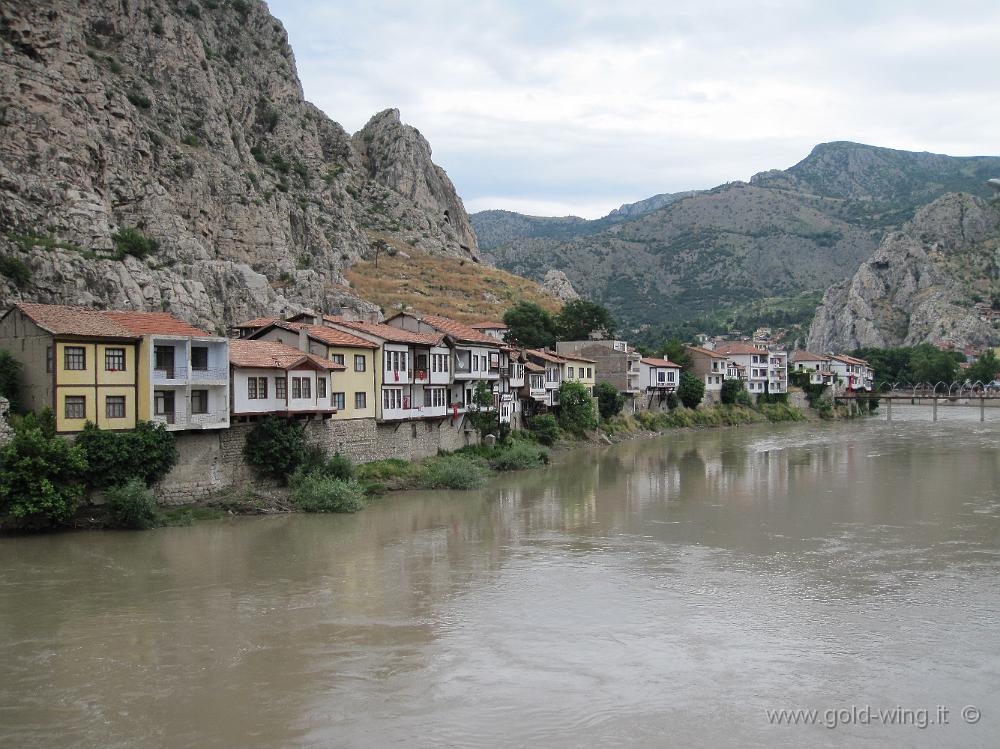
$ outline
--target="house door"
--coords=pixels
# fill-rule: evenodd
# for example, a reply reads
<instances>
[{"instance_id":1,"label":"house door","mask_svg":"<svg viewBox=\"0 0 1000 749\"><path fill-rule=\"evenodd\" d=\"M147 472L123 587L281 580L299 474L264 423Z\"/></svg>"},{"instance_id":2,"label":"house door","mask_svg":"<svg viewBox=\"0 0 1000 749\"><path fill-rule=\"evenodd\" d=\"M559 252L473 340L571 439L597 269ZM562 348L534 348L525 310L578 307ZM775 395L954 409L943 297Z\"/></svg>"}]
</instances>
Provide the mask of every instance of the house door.
<instances>
[{"instance_id":1,"label":"house door","mask_svg":"<svg viewBox=\"0 0 1000 749\"><path fill-rule=\"evenodd\" d=\"M174 347L170 346L154 346L154 370L165 372L168 379L173 379L174 375Z\"/></svg>"},{"instance_id":2,"label":"house door","mask_svg":"<svg viewBox=\"0 0 1000 749\"><path fill-rule=\"evenodd\" d=\"M169 424L175 424L175 393L171 390L158 390L154 392L154 415L161 417Z\"/></svg>"}]
</instances>

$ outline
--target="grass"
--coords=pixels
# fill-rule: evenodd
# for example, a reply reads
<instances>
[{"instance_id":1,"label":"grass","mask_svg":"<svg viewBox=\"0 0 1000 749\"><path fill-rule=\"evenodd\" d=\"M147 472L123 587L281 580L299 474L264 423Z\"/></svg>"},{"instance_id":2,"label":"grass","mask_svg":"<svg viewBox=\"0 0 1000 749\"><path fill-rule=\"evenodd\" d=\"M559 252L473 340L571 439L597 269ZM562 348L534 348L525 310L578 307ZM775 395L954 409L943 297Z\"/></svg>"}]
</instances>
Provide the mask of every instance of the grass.
<instances>
[{"instance_id":1,"label":"grass","mask_svg":"<svg viewBox=\"0 0 1000 749\"><path fill-rule=\"evenodd\" d=\"M182 505L171 507L162 507L158 509L156 525L161 526L188 526L200 521L220 519L226 515L225 511L218 507L195 505Z\"/></svg>"},{"instance_id":2,"label":"grass","mask_svg":"<svg viewBox=\"0 0 1000 749\"><path fill-rule=\"evenodd\" d=\"M601 428L607 435L627 434L643 431L653 431L657 432L675 428L735 426L758 423L773 423L789 421L802 421L806 419L805 414L796 407L778 403L776 404L764 404L756 409L745 406L733 405L720 405L694 410L681 407L667 412L642 411L634 415L619 415L602 423Z\"/></svg>"},{"instance_id":3,"label":"grass","mask_svg":"<svg viewBox=\"0 0 1000 749\"><path fill-rule=\"evenodd\" d=\"M426 313L444 315L466 323L487 319L501 319L505 310L522 300L535 302L550 312L558 312L562 303L545 293L537 283L489 266L468 261L459 263L454 256L429 254L389 235L372 235L371 240L382 239L397 252L394 256L385 251L379 256L377 269L369 260L358 262L345 272L353 290L361 297L389 309L401 304L403 309L415 309Z\"/></svg>"}]
</instances>

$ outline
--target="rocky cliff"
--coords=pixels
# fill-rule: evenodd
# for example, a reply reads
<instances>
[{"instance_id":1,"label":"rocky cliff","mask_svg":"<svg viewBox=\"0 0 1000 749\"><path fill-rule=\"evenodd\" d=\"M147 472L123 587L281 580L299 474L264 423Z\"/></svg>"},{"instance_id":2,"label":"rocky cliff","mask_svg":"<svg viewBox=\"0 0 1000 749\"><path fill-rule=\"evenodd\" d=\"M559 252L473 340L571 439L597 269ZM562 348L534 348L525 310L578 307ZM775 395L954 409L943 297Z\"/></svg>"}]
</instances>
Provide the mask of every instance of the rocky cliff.
<instances>
[{"instance_id":1,"label":"rocky cliff","mask_svg":"<svg viewBox=\"0 0 1000 749\"><path fill-rule=\"evenodd\" d=\"M344 269L370 254L373 240L388 236L415 251L479 261L479 252L469 219L446 173L432 162L429 143L391 109L377 115L353 137L304 99L285 31L260 0L51 0L8 0L0 6L0 308L20 299L165 310L210 328L262 313L305 307L364 306L345 283Z\"/></svg>"},{"instance_id":2,"label":"rocky cliff","mask_svg":"<svg viewBox=\"0 0 1000 749\"><path fill-rule=\"evenodd\" d=\"M887 235L871 258L862 264L850 280L833 285L826 293L809 330L808 349L815 351L845 351L860 347L888 347L944 340L960 347L994 345L1000 341L1000 331L989 321L990 314L975 306L1000 297L1000 208L968 194L950 193L921 208L907 225Z\"/></svg>"}]
</instances>

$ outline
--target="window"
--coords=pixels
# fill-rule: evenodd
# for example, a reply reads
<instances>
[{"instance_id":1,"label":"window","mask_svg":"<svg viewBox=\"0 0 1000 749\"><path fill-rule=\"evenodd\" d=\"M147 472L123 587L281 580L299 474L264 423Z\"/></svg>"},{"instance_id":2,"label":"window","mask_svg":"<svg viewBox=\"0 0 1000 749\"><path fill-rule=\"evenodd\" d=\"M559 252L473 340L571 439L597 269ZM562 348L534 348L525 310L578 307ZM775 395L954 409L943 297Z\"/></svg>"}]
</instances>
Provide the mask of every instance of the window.
<instances>
[{"instance_id":1,"label":"window","mask_svg":"<svg viewBox=\"0 0 1000 749\"><path fill-rule=\"evenodd\" d=\"M302 396L302 379L298 377L292 377L292 393L291 395L292 399L300 399Z\"/></svg>"},{"instance_id":2,"label":"window","mask_svg":"<svg viewBox=\"0 0 1000 749\"><path fill-rule=\"evenodd\" d=\"M51 374L54 370L54 349L51 345L46 348L46 372Z\"/></svg>"},{"instance_id":3,"label":"window","mask_svg":"<svg viewBox=\"0 0 1000 749\"><path fill-rule=\"evenodd\" d=\"M247 381L248 385L248 399L252 400L259 399L268 399L268 379L265 377L249 377Z\"/></svg>"},{"instance_id":4,"label":"window","mask_svg":"<svg viewBox=\"0 0 1000 749\"><path fill-rule=\"evenodd\" d=\"M331 396L332 407L338 410L344 410L346 407L346 400L345 393L341 392L334 392Z\"/></svg>"},{"instance_id":5,"label":"window","mask_svg":"<svg viewBox=\"0 0 1000 749\"><path fill-rule=\"evenodd\" d=\"M665 372L661 371L657 371L657 381L661 383L665 382L666 374Z\"/></svg>"},{"instance_id":6,"label":"window","mask_svg":"<svg viewBox=\"0 0 1000 749\"><path fill-rule=\"evenodd\" d=\"M330 357L331 361L341 365L345 364L345 354L331 354Z\"/></svg>"},{"instance_id":7,"label":"window","mask_svg":"<svg viewBox=\"0 0 1000 749\"><path fill-rule=\"evenodd\" d=\"M367 409L366 396L366 392L355 392L355 409Z\"/></svg>"},{"instance_id":8,"label":"window","mask_svg":"<svg viewBox=\"0 0 1000 749\"><path fill-rule=\"evenodd\" d=\"M325 374L321 374L317 376L317 398L322 399L326 398L327 382Z\"/></svg>"},{"instance_id":9,"label":"window","mask_svg":"<svg viewBox=\"0 0 1000 749\"><path fill-rule=\"evenodd\" d=\"M66 346L64 349L64 370L70 370L77 371L86 369L86 356L84 347L72 346Z\"/></svg>"},{"instance_id":10,"label":"window","mask_svg":"<svg viewBox=\"0 0 1000 749\"><path fill-rule=\"evenodd\" d=\"M569 366L568 369L568 378L572 379L575 375L574 374L575 371L573 366Z\"/></svg>"},{"instance_id":11,"label":"window","mask_svg":"<svg viewBox=\"0 0 1000 749\"><path fill-rule=\"evenodd\" d=\"M107 348L105 351L105 369L110 372L125 371L126 367L125 348Z\"/></svg>"},{"instance_id":12,"label":"window","mask_svg":"<svg viewBox=\"0 0 1000 749\"><path fill-rule=\"evenodd\" d=\"M586 375L588 379L593 377L592 370L592 368L591 367L587 367L587 375Z\"/></svg>"},{"instance_id":13,"label":"window","mask_svg":"<svg viewBox=\"0 0 1000 749\"><path fill-rule=\"evenodd\" d=\"M311 398L311 378L302 377L302 398L307 399Z\"/></svg>"},{"instance_id":14,"label":"window","mask_svg":"<svg viewBox=\"0 0 1000 749\"><path fill-rule=\"evenodd\" d=\"M354 355L354 372L366 372L366 359L365 355ZM341 363L343 363L343 357L341 357Z\"/></svg>"},{"instance_id":15,"label":"window","mask_svg":"<svg viewBox=\"0 0 1000 749\"><path fill-rule=\"evenodd\" d=\"M191 390L191 414L208 414L208 391L204 389ZM265 398L266 396L266 378L260 378L264 384Z\"/></svg>"},{"instance_id":16,"label":"window","mask_svg":"<svg viewBox=\"0 0 1000 749\"><path fill-rule=\"evenodd\" d=\"M193 370L204 371L208 369L208 348L203 346L198 346L191 349L191 365Z\"/></svg>"},{"instance_id":17,"label":"window","mask_svg":"<svg viewBox=\"0 0 1000 749\"><path fill-rule=\"evenodd\" d=\"M402 407L402 393L401 389L395 388L385 388L383 391L383 409L386 410L398 409Z\"/></svg>"},{"instance_id":18,"label":"window","mask_svg":"<svg viewBox=\"0 0 1000 749\"><path fill-rule=\"evenodd\" d=\"M675 381L675 372L672 370L668 372L668 378L667 376L668 381L673 382Z\"/></svg>"},{"instance_id":19,"label":"window","mask_svg":"<svg viewBox=\"0 0 1000 749\"><path fill-rule=\"evenodd\" d=\"M447 406L447 388L424 388L424 407L440 407Z\"/></svg>"},{"instance_id":20,"label":"window","mask_svg":"<svg viewBox=\"0 0 1000 749\"><path fill-rule=\"evenodd\" d=\"M110 419L116 419L125 418L125 396L106 396L105 403L106 417Z\"/></svg>"},{"instance_id":21,"label":"window","mask_svg":"<svg viewBox=\"0 0 1000 749\"><path fill-rule=\"evenodd\" d=\"M276 398L280 400L287 400L287 382L285 376L275 377L275 390Z\"/></svg>"},{"instance_id":22,"label":"window","mask_svg":"<svg viewBox=\"0 0 1000 749\"><path fill-rule=\"evenodd\" d=\"M64 409L65 418L70 419L82 419L86 418L86 396L65 396Z\"/></svg>"},{"instance_id":23,"label":"window","mask_svg":"<svg viewBox=\"0 0 1000 749\"><path fill-rule=\"evenodd\" d=\"M174 391L158 390L154 392L154 414L158 416L164 416L167 423L174 423L175 413L175 395Z\"/></svg>"}]
</instances>

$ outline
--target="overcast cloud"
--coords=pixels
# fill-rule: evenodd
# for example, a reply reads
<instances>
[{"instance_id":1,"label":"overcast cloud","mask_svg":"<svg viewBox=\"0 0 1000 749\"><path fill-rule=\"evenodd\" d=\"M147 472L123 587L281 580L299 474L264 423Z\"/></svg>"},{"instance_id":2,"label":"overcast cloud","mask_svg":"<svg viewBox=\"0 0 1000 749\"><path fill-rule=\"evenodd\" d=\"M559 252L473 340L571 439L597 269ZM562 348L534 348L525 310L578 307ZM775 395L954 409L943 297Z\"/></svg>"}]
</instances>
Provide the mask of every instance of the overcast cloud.
<instances>
[{"instance_id":1,"label":"overcast cloud","mask_svg":"<svg viewBox=\"0 0 1000 749\"><path fill-rule=\"evenodd\" d=\"M510 2L465 0L324 2L315 0L271 0L270 9L286 25L307 98L352 132L376 112L393 106L429 139L437 162L449 172L470 212L497 207L542 215L601 216L616 206L658 193L710 187L770 168L785 168L803 158L816 143L838 139L957 155L996 154L1000 101L1000 2L979 2L726 2L670 0L608 3L585 0Z\"/></svg>"}]
</instances>

